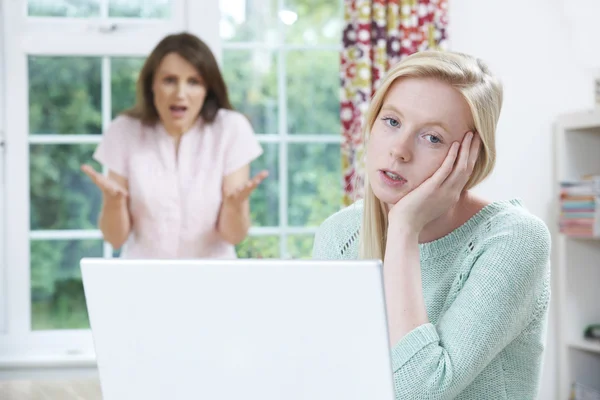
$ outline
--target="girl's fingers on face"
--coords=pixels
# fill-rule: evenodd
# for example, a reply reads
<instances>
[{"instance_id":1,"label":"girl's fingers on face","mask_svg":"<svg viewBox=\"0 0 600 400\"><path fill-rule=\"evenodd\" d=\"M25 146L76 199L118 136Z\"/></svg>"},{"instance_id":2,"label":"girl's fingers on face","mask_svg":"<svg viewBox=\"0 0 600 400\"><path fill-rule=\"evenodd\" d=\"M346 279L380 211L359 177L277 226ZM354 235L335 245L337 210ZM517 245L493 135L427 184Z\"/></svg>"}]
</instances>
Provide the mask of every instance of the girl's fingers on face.
<instances>
[{"instance_id":1,"label":"girl's fingers on face","mask_svg":"<svg viewBox=\"0 0 600 400\"><path fill-rule=\"evenodd\" d=\"M478 158L481 147L481 140L479 136L480 135L475 135L471 144L471 146L469 154L469 172L473 172L472 171L476 162Z\"/></svg>"},{"instance_id":2,"label":"girl's fingers on face","mask_svg":"<svg viewBox=\"0 0 600 400\"><path fill-rule=\"evenodd\" d=\"M478 159L481 145L481 140L478 134L474 132L472 140L470 144L467 162L465 168L460 177L456 179L457 185L462 191L471 177L476 163Z\"/></svg>"},{"instance_id":3,"label":"girl's fingers on face","mask_svg":"<svg viewBox=\"0 0 600 400\"><path fill-rule=\"evenodd\" d=\"M459 157L462 162L463 160L465 164L468 159L470 154L474 136L472 132L468 132L463 139L461 146L461 150L460 155Z\"/></svg>"},{"instance_id":4,"label":"girl's fingers on face","mask_svg":"<svg viewBox=\"0 0 600 400\"><path fill-rule=\"evenodd\" d=\"M473 134L470 132L468 132L463 139L460 148L460 153L457 158L456 162L451 173L448 177L446 182L452 186L458 186L462 188L467 181L470 174L469 167L469 161L470 157L473 138Z\"/></svg>"},{"instance_id":5,"label":"girl's fingers on face","mask_svg":"<svg viewBox=\"0 0 600 400\"><path fill-rule=\"evenodd\" d=\"M460 152L453 172L455 172L459 174L463 174L467 169L468 162L473 138L473 134L469 131L462 140Z\"/></svg>"},{"instance_id":6,"label":"girl's fingers on face","mask_svg":"<svg viewBox=\"0 0 600 400\"><path fill-rule=\"evenodd\" d=\"M444 183L453 171L454 165L457 159L460 146L459 142L453 142L448 153L442 164L438 169L427 182L432 182L434 185L439 186Z\"/></svg>"}]
</instances>

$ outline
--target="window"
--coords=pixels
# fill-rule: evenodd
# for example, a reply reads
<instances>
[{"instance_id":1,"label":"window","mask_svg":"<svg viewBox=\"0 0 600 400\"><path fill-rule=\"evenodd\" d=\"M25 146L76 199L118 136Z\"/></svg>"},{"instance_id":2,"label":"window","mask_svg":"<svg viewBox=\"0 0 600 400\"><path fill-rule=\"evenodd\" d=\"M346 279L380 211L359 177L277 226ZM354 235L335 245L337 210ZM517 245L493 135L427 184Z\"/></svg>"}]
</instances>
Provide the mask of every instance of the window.
<instances>
[{"instance_id":1,"label":"window","mask_svg":"<svg viewBox=\"0 0 600 400\"><path fill-rule=\"evenodd\" d=\"M119 57L32 55L27 57L29 94L29 162L31 323L31 330L80 329L89 328L78 260L84 257L111 257L113 252L110 245L103 243L96 224L101 204L100 192L78 168L84 163L91 163L98 171L102 167L91 159L104 127L121 111L133 102L135 94L135 81L144 59L140 57Z\"/></svg>"},{"instance_id":2,"label":"window","mask_svg":"<svg viewBox=\"0 0 600 400\"><path fill-rule=\"evenodd\" d=\"M88 256L112 257L118 255L102 238L96 224L101 202L100 193L78 170L83 162L101 168L90 158L105 128L116 115L133 103L135 80L145 56L167 33L188 30L203 38L218 54L234 106L250 118L266 153L252 166L253 172L266 168L272 174L251 197L254 226L249 237L237 247L239 257L310 257L313 235L319 223L342 205L339 112L339 38L341 34L341 0L221 0L220 5L192 0L88 0L75 2L60 0L18 0L0 4L2 21L0 74L11 78L0 82L0 134L5 130L6 146L4 157L7 172L2 202L8 212L0 214L6 245L0 278L0 333L0 354L47 354L55 358L71 353L93 353L78 260Z\"/></svg>"},{"instance_id":3,"label":"window","mask_svg":"<svg viewBox=\"0 0 600 400\"><path fill-rule=\"evenodd\" d=\"M270 172L270 176L250 199L255 227L248 239L237 247L240 257L310 257L315 229L326 217L340 208L342 196L339 107L339 57L342 20L342 1L335 0L220 0L221 10L220 31L223 69L234 107L249 116L265 150L263 157L252 167L253 173L266 167Z\"/></svg>"},{"instance_id":4,"label":"window","mask_svg":"<svg viewBox=\"0 0 600 400\"><path fill-rule=\"evenodd\" d=\"M93 348L80 276L79 261L84 256L113 256L113 250L103 242L96 224L101 199L98 191L78 170L82 163L93 163L91 157L104 129L116 114L132 102L136 77L145 55L165 34L186 29L184 0L133 1L117 0L90 0L74 2L61 0L17 0L3 3L1 37L4 48L2 67L7 78L0 94L3 106L6 143L5 162L8 173L3 189L6 212L3 225L6 241L4 265L6 281L0 294L4 307L1 312L5 323L4 333L0 338L0 354L60 357L73 352L92 352Z\"/></svg>"}]
</instances>

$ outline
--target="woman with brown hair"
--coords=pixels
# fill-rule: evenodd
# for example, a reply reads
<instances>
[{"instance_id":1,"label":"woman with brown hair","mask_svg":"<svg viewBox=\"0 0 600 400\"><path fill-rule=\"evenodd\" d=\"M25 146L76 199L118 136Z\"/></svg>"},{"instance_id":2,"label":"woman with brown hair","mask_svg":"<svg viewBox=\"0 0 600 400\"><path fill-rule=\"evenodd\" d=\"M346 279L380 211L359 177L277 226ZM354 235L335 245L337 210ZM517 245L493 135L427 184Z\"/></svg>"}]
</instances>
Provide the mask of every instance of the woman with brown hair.
<instances>
[{"instance_id":1,"label":"woman with brown hair","mask_svg":"<svg viewBox=\"0 0 600 400\"><path fill-rule=\"evenodd\" d=\"M166 36L154 49L145 62L138 79L136 105L115 119L108 128L93 157L108 169L108 176L102 175L86 164L81 168L103 192L103 203L98 223L105 239L116 249L126 244L120 256L128 258L236 258L234 246L245 238L250 225L249 195L268 174L264 170L251 179L249 163L262 154L262 150L247 119L232 108L228 98L227 89L215 58L208 46L192 34L183 33Z\"/></svg>"}]
</instances>

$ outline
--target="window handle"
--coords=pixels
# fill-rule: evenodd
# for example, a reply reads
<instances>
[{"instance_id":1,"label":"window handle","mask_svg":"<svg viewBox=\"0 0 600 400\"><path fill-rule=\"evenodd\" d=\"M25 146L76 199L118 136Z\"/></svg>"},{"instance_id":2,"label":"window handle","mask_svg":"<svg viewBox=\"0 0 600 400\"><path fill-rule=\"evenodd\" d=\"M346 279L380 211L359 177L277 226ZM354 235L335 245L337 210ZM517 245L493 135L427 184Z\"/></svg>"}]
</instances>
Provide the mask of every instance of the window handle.
<instances>
[{"instance_id":1,"label":"window handle","mask_svg":"<svg viewBox=\"0 0 600 400\"><path fill-rule=\"evenodd\" d=\"M98 30L102 33L109 33L114 32L118 29L118 25L115 23L107 23L103 24L100 24L98 28Z\"/></svg>"}]
</instances>

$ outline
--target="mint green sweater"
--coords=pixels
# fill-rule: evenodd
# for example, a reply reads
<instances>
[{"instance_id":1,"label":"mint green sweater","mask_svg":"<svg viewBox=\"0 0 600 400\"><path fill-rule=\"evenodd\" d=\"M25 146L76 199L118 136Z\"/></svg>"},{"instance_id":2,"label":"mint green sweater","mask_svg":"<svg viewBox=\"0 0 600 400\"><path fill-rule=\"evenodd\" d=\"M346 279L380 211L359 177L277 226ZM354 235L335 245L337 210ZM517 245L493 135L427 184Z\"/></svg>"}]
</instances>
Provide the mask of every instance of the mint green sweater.
<instances>
[{"instance_id":1,"label":"mint green sweater","mask_svg":"<svg viewBox=\"0 0 600 400\"><path fill-rule=\"evenodd\" d=\"M517 199L488 205L464 224L443 238L419 245L424 298L430 323L417 327L394 345L391 351L396 398L404 400L431 399L469 399L478 400L511 399L527 400L536 398L543 357L547 317L550 295L550 270L549 266L550 236L545 224L527 211ZM362 199L326 219L315 236L313 259L358 259L358 236L362 215Z\"/></svg>"}]
</instances>

